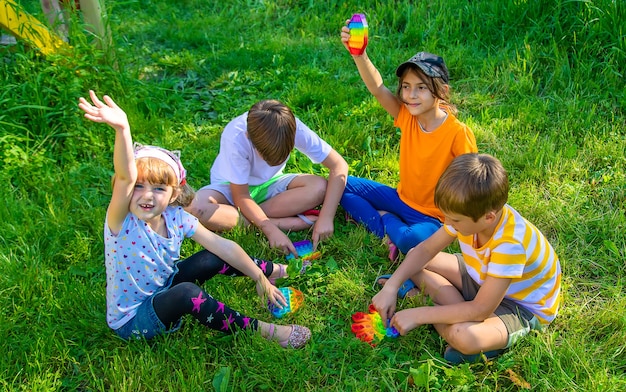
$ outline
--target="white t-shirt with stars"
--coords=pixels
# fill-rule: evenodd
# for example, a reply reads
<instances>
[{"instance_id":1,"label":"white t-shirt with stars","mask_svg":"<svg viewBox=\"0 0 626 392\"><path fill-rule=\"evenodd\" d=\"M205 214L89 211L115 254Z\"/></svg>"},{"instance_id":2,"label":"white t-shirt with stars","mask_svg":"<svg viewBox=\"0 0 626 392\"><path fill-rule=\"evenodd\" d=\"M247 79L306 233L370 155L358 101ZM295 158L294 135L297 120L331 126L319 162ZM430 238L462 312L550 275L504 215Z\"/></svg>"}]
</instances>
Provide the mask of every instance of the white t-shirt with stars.
<instances>
[{"instance_id":1,"label":"white t-shirt with stars","mask_svg":"<svg viewBox=\"0 0 626 392\"><path fill-rule=\"evenodd\" d=\"M168 233L168 238L163 237L153 231L147 223L137 218L134 214L130 213L126 216L121 229L117 235L112 234L106 221L104 227L105 260L107 279L107 324L114 330L120 328L136 314L136 308L165 284L170 276L175 270L175 264L180 258L180 248L184 238L192 236L198 227L198 220L180 207L168 206L162 214L165 220Z\"/></svg>"}]
</instances>

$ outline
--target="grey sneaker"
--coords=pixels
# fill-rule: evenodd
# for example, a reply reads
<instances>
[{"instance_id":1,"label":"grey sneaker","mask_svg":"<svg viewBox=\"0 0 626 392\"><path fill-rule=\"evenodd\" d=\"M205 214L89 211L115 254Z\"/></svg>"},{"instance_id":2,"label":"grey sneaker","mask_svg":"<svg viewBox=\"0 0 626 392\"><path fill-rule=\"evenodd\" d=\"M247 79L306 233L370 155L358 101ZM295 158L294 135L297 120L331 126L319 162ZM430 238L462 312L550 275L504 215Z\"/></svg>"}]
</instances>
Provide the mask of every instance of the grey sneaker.
<instances>
[{"instance_id":1,"label":"grey sneaker","mask_svg":"<svg viewBox=\"0 0 626 392\"><path fill-rule=\"evenodd\" d=\"M466 355L451 347L447 346L444 353L444 359L452 364L457 365L464 363L475 363L480 361L483 359L483 355L488 361L494 359L504 352L504 349L493 350L481 353Z\"/></svg>"}]
</instances>

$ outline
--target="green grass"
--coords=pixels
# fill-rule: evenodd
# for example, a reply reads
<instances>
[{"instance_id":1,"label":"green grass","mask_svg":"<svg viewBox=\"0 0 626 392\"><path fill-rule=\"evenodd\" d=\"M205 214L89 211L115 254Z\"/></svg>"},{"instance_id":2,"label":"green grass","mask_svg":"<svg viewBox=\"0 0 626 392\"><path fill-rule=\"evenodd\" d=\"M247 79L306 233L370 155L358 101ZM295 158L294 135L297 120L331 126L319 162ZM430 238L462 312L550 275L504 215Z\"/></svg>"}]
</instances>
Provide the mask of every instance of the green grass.
<instances>
[{"instance_id":1,"label":"green grass","mask_svg":"<svg viewBox=\"0 0 626 392\"><path fill-rule=\"evenodd\" d=\"M45 59L23 44L0 48L0 194L0 346L0 390L15 391L258 391L502 390L619 391L626 389L626 297L624 287L626 272L626 83L626 7L621 0L552 1L496 0L374 1L234 0L220 1L185 0L179 1L108 1L109 20L115 44L113 53L98 52L75 20L71 34L72 52ZM352 173L394 185L397 180L397 144L400 138L390 118L367 92L351 59L339 41L340 26L354 12L365 12L370 26L369 54L391 89L395 87L394 67L422 49L443 55L451 71L453 100L460 109L459 118L474 129L480 150L497 156L509 171L512 188L509 202L546 234L560 256L563 270L563 308L546 333L533 334L493 363L449 367L440 358L445 344L431 327L421 327L402 338L371 347L355 339L350 331L350 314L365 310L376 289L371 286L376 275L390 271L384 244L361 228L349 225L337 214L335 236L321 245L323 258L308 275L284 282L304 291L307 306L283 321L305 324L313 330L313 340L301 351L287 351L256 336L242 334L227 338L186 320L181 332L149 342L123 342L106 327L102 231L104 212L109 199L113 134L108 127L83 120L76 101L90 89L110 95L128 112L135 140L180 150L195 189L207 183L223 125L262 98L277 98L292 106L296 114L333 145L348 161ZM205 288L235 308L262 319L269 319L249 280L213 279ZM280 257L254 229L225 234L256 256L274 259ZM294 153L288 169L323 174L323 170ZM21 0L27 10L44 21L37 1ZM183 246L185 256L198 249L191 241ZM417 304L417 299L398 302L401 308ZM307 233L293 233L294 241L307 237Z\"/></svg>"}]
</instances>

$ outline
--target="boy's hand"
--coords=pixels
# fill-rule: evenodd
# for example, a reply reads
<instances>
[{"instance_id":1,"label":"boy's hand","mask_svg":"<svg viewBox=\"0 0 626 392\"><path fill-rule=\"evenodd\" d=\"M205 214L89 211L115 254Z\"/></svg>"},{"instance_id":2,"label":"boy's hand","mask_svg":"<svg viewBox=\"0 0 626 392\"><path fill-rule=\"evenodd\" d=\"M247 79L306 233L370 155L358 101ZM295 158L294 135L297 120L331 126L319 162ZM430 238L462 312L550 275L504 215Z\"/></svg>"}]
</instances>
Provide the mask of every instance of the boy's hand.
<instances>
[{"instance_id":1,"label":"boy's hand","mask_svg":"<svg viewBox=\"0 0 626 392\"><path fill-rule=\"evenodd\" d=\"M421 325L418 321L419 317L420 308L410 308L398 312L392 317L390 322L391 326L395 327L398 332L403 336L407 334L412 330L416 328Z\"/></svg>"},{"instance_id":2,"label":"boy's hand","mask_svg":"<svg viewBox=\"0 0 626 392\"><path fill-rule=\"evenodd\" d=\"M281 250L285 255L293 254L296 258L298 255L296 249L291 241L285 233L281 231L277 226L271 225L274 227L264 227L263 231L267 238L269 242L271 248L277 248Z\"/></svg>"},{"instance_id":3,"label":"boy's hand","mask_svg":"<svg viewBox=\"0 0 626 392\"><path fill-rule=\"evenodd\" d=\"M318 245L320 241L325 240L331 237L334 233L334 225L332 220L328 221L324 220L323 218L319 218L315 223L313 227L312 239L314 250L316 250Z\"/></svg>"},{"instance_id":4,"label":"boy's hand","mask_svg":"<svg viewBox=\"0 0 626 392\"><path fill-rule=\"evenodd\" d=\"M372 303L378 312L382 320L386 323L387 320L391 319L395 312L396 306L396 301L397 291L386 289L384 285L383 288L372 298ZM386 325L387 328L390 325Z\"/></svg>"},{"instance_id":5,"label":"boy's hand","mask_svg":"<svg viewBox=\"0 0 626 392\"><path fill-rule=\"evenodd\" d=\"M106 123L118 131L129 129L129 125L126 113L107 95L103 96L104 103L100 101L93 90L89 90L89 94L93 105L88 102L85 98L81 97L79 100L79 108L83 110L86 118L92 121L100 123Z\"/></svg>"}]
</instances>

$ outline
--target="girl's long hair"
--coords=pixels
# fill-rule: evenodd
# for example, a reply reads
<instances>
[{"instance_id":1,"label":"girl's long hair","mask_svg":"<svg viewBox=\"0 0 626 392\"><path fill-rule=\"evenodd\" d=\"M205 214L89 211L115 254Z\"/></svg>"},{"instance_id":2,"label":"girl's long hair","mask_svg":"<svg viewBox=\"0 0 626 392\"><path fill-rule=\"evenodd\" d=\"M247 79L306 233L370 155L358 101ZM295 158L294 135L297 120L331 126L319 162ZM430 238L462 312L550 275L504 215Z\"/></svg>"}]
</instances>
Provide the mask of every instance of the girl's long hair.
<instances>
[{"instance_id":1,"label":"girl's long hair","mask_svg":"<svg viewBox=\"0 0 626 392\"><path fill-rule=\"evenodd\" d=\"M444 88L447 84L440 78L431 77L425 74L418 66L409 64L405 69L401 76L398 79L398 85L396 93L396 97L402 102L404 102L402 95L402 84L408 72L414 72L426 85L429 90L433 95L435 97L440 100L440 107L444 110L456 116L458 112L457 107L450 102L450 96L449 89Z\"/></svg>"}]
</instances>

